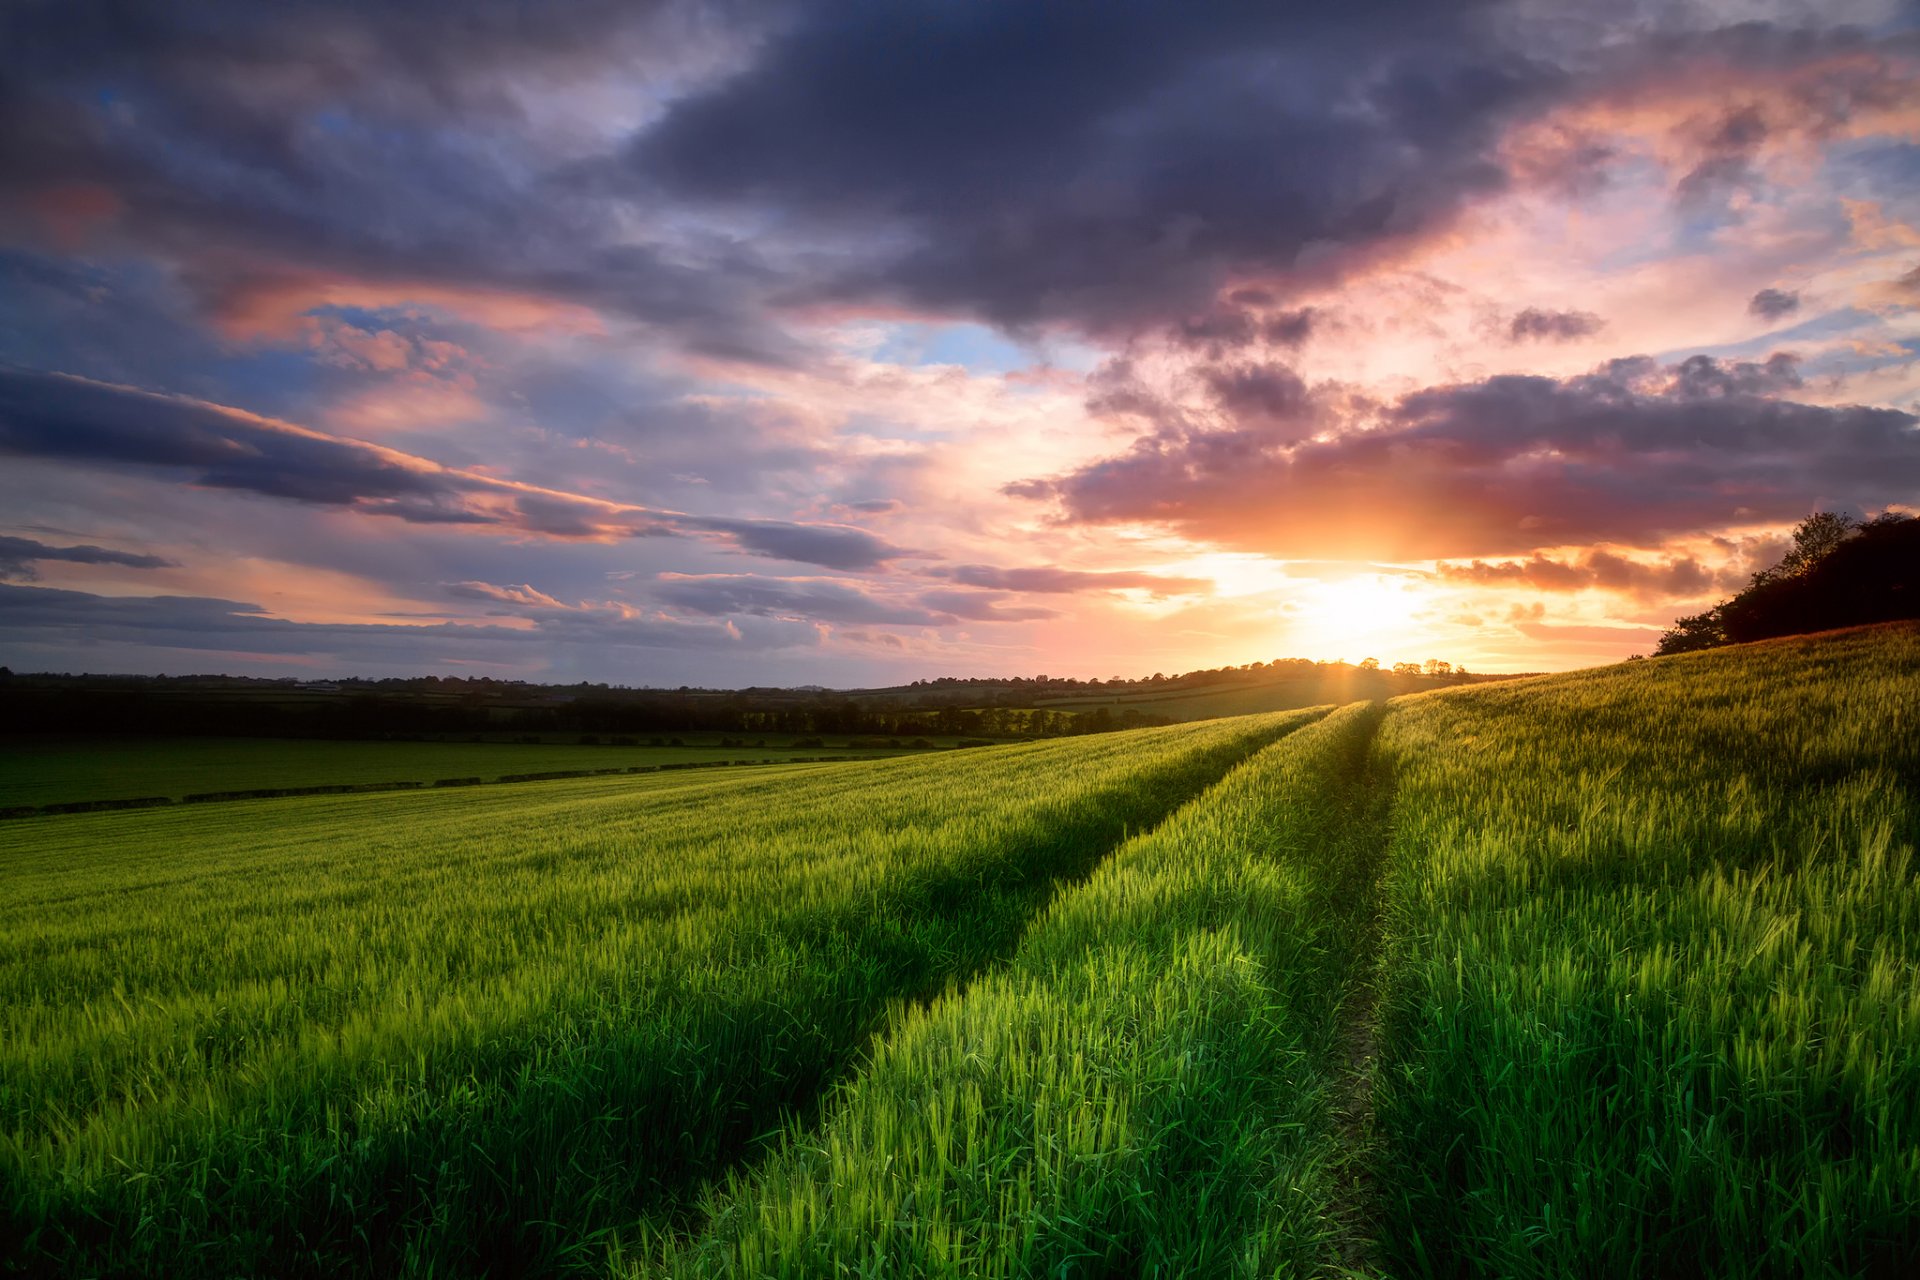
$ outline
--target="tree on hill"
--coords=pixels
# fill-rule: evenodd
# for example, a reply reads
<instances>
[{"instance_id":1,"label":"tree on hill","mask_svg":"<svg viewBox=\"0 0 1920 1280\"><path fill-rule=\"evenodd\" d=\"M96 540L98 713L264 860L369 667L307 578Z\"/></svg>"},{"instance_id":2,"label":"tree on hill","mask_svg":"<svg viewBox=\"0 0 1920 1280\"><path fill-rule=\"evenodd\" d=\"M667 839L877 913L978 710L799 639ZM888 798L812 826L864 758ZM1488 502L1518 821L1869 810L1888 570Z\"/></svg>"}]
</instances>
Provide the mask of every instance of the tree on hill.
<instances>
[{"instance_id":1,"label":"tree on hill","mask_svg":"<svg viewBox=\"0 0 1920 1280\"><path fill-rule=\"evenodd\" d=\"M1920 521L1891 511L1864 523L1838 513L1816 512L1794 530L1792 547L1779 563L1754 575L1749 586L1730 599L1699 614L1683 617L1661 637L1656 653L1665 655L1782 636L1885 621L1920 618Z\"/></svg>"}]
</instances>

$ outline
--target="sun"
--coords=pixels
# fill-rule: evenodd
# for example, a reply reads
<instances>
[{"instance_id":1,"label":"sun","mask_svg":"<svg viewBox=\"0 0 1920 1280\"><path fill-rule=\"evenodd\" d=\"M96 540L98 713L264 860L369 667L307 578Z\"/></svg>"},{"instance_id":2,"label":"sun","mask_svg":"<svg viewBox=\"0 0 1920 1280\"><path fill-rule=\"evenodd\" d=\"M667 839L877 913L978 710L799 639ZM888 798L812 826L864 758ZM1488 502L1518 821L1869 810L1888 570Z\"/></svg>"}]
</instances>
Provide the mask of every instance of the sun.
<instances>
[{"instance_id":1,"label":"sun","mask_svg":"<svg viewBox=\"0 0 1920 1280\"><path fill-rule=\"evenodd\" d=\"M1375 654L1372 650L1404 647L1410 639L1417 600L1404 579L1396 576L1362 574L1338 580L1318 583L1303 597L1299 628L1302 639L1321 652L1315 656L1354 659Z\"/></svg>"}]
</instances>

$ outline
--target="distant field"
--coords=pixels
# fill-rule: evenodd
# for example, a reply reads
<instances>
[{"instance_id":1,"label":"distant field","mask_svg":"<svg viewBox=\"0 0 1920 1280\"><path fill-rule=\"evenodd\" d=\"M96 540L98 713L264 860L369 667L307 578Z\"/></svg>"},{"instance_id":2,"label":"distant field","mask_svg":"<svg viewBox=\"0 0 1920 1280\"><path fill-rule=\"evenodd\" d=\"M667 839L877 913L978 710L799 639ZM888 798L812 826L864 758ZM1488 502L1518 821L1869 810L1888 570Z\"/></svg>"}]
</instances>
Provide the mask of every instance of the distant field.
<instances>
[{"instance_id":1,"label":"distant field","mask_svg":"<svg viewBox=\"0 0 1920 1280\"><path fill-rule=\"evenodd\" d=\"M1430 680L1336 667L1304 674L1289 673L1190 689L1147 689L1110 696L1078 696L1040 701L1044 709L1083 712L1104 708L1116 713L1130 709L1183 721L1290 710L1311 706L1387 698L1432 686Z\"/></svg>"},{"instance_id":2,"label":"distant field","mask_svg":"<svg viewBox=\"0 0 1920 1280\"><path fill-rule=\"evenodd\" d=\"M514 774L643 766L773 761L830 756L890 757L903 749L858 745L843 737L822 739L823 745L795 748L791 738L767 738L768 745L720 746L716 736L704 741L689 736L684 747L483 743L190 738L166 739L0 739L0 807L165 796L176 800L187 794L341 784L351 785L477 777L487 781Z\"/></svg>"},{"instance_id":3,"label":"distant field","mask_svg":"<svg viewBox=\"0 0 1920 1280\"><path fill-rule=\"evenodd\" d=\"M0 832L0 1243L0 1267L47 1275L572 1275L602 1277L1503 1276L1905 1277L1920 1244L1920 626L1901 624L1343 706L901 759L23 818Z\"/></svg>"}]
</instances>

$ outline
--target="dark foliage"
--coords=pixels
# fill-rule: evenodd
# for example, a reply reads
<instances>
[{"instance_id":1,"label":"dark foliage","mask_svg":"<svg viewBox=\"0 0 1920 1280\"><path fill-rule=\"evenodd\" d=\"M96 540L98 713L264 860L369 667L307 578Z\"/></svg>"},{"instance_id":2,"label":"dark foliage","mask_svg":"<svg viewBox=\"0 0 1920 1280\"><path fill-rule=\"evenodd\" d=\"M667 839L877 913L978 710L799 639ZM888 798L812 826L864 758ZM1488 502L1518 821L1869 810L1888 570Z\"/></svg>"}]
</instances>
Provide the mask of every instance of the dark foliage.
<instances>
[{"instance_id":1,"label":"dark foliage","mask_svg":"<svg viewBox=\"0 0 1920 1280\"><path fill-rule=\"evenodd\" d=\"M1821 511L1805 519L1795 531L1793 547L1778 564L1755 575L1750 585L1731 599L1699 614L1680 618L1662 637L1656 652L1665 655L1777 637L1873 623L1920 618L1920 520L1890 512L1863 524L1843 515Z\"/></svg>"}]
</instances>

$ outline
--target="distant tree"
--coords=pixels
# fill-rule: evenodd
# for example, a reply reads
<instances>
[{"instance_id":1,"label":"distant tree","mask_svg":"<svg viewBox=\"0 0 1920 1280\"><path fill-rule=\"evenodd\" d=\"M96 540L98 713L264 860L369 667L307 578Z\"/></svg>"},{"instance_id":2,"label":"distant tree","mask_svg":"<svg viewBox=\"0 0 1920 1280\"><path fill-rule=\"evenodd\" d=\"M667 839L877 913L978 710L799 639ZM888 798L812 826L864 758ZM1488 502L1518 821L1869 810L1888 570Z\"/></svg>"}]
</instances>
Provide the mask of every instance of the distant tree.
<instances>
[{"instance_id":1,"label":"distant tree","mask_svg":"<svg viewBox=\"0 0 1920 1280\"><path fill-rule=\"evenodd\" d=\"M1427 660L1424 666L1424 673L1429 676L1438 677L1449 676L1452 672L1452 665L1448 662L1436 658Z\"/></svg>"},{"instance_id":2,"label":"distant tree","mask_svg":"<svg viewBox=\"0 0 1920 1280\"><path fill-rule=\"evenodd\" d=\"M1378 660L1372 657L1367 657L1362 659L1358 665L1360 670L1369 671L1376 671L1380 668Z\"/></svg>"},{"instance_id":3,"label":"distant tree","mask_svg":"<svg viewBox=\"0 0 1920 1280\"><path fill-rule=\"evenodd\" d=\"M1408 676L1417 676L1421 674L1421 665L1413 662L1396 662L1392 668L1392 672L1397 675Z\"/></svg>"}]
</instances>

